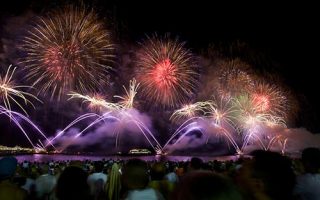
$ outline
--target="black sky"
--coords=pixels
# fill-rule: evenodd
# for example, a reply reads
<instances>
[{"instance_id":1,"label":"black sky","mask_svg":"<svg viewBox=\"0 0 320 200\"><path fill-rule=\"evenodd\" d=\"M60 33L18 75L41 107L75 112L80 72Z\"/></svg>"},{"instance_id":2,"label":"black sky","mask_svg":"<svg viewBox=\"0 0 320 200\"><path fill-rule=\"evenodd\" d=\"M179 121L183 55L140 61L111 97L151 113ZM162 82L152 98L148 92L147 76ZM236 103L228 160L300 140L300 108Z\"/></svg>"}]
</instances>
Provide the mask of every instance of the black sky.
<instances>
[{"instance_id":1,"label":"black sky","mask_svg":"<svg viewBox=\"0 0 320 200\"><path fill-rule=\"evenodd\" d=\"M320 107L318 101L318 97L319 64L318 60L319 46L318 38L319 34L318 27L320 18L315 5L296 3L256 3L233 1L222 3L207 1L183 1L179 2L169 1L136 1L96 0L92 1L88 0L84 2L94 6L102 16L113 18L116 22L114 26L118 28L121 37L133 41L141 40L147 34L157 32L161 34L169 32L188 42L188 46L196 51L200 51L212 43L226 43L240 40L245 42L254 49L262 52L279 64L270 71L275 71L283 78L285 82L295 93L299 99L302 112L299 112L297 126L304 126L314 132L320 132ZM22 1L12 0L5 4L1 1L1 28L7 18L22 15L25 11L30 9L39 14L64 2L60 0L26 0Z\"/></svg>"}]
</instances>

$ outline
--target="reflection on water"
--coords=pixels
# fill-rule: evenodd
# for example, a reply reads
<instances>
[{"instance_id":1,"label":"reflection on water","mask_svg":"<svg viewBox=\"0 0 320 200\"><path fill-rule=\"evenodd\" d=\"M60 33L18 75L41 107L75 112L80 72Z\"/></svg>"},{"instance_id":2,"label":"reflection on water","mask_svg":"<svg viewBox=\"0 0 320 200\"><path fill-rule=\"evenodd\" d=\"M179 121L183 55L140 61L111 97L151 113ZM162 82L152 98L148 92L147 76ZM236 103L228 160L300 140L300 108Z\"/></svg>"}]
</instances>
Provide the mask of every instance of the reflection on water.
<instances>
[{"instance_id":1,"label":"reflection on water","mask_svg":"<svg viewBox=\"0 0 320 200\"><path fill-rule=\"evenodd\" d=\"M116 160L118 159L125 160L133 158L139 158L148 161L155 160L159 161L160 160L181 161L187 161L191 159L191 156L159 156L158 155L154 156L103 156L81 155L70 155L56 154L52 155L42 154L31 154L29 155L17 155L15 156L19 162L23 162L24 160L41 162L54 161L76 160L84 161L85 160L91 160L93 161L105 159L112 159ZM212 157L200 156L198 157L205 161L216 160L224 161L225 160L237 160L238 156L222 156Z\"/></svg>"}]
</instances>

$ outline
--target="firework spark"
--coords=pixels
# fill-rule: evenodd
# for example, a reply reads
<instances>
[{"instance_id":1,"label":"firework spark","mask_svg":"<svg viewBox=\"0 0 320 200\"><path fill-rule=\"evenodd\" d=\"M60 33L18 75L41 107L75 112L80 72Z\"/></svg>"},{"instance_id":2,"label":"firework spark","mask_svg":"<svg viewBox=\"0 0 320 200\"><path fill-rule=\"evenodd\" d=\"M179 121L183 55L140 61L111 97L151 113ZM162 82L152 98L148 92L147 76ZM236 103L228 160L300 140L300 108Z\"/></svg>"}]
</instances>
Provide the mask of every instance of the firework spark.
<instances>
[{"instance_id":1,"label":"firework spark","mask_svg":"<svg viewBox=\"0 0 320 200\"><path fill-rule=\"evenodd\" d=\"M92 95L94 96L84 95L74 92L67 94L70 96L69 100L72 99L82 99L83 101L83 103L89 103L89 108L94 109L101 110L99 109L103 108L107 110L118 110L122 107L120 105L116 103L112 103L105 101L102 95L98 94Z\"/></svg>"},{"instance_id":2,"label":"firework spark","mask_svg":"<svg viewBox=\"0 0 320 200\"><path fill-rule=\"evenodd\" d=\"M136 79L132 79L134 80L130 80L129 87L128 91L124 85L123 87L126 93L125 96L119 96L117 95L114 97L119 98L122 100L118 103L124 108L129 109L134 107L134 100L137 93L137 91L139 87L140 83L137 83Z\"/></svg>"},{"instance_id":3,"label":"firework spark","mask_svg":"<svg viewBox=\"0 0 320 200\"><path fill-rule=\"evenodd\" d=\"M52 98L57 96L58 100L65 92L73 90L79 91L83 93L88 92L96 91L96 88L108 80L107 72L111 67L107 65L112 59L112 53L113 46L110 41L110 36L103 23L99 21L95 12L82 8L77 8L70 6L64 9L53 11L46 16L38 19L33 27L28 32L24 39L20 48L26 54L21 63L27 68L27 78L32 81L34 85L40 85L40 92L45 94L50 93Z\"/></svg>"},{"instance_id":4,"label":"firework spark","mask_svg":"<svg viewBox=\"0 0 320 200\"><path fill-rule=\"evenodd\" d=\"M181 104L187 101L193 93L197 82L198 73L197 70L197 66L191 52L184 47L184 43L181 43L177 40L171 40L166 37L163 40L155 36L153 38L149 38L142 44L142 48L137 52L137 67L136 76L141 85L142 92L150 102L158 103L164 106L173 107Z\"/></svg>"},{"instance_id":5,"label":"firework spark","mask_svg":"<svg viewBox=\"0 0 320 200\"><path fill-rule=\"evenodd\" d=\"M189 104L185 105L180 109L177 110L171 115L170 120L174 120L173 121L177 120L181 118L189 118L194 117L198 115L202 116L206 114L210 108L214 107L214 103L211 101L206 101L204 102L197 102L193 104Z\"/></svg>"},{"instance_id":6,"label":"firework spark","mask_svg":"<svg viewBox=\"0 0 320 200\"><path fill-rule=\"evenodd\" d=\"M215 130L215 135L219 137L224 137L228 143L229 142L232 145L238 154L241 153L241 150L236 141L233 134L231 133L226 129L222 126L218 124L215 124L214 122L213 126ZM209 140L211 135L209 133L207 141L207 144Z\"/></svg>"},{"instance_id":7,"label":"firework spark","mask_svg":"<svg viewBox=\"0 0 320 200\"><path fill-rule=\"evenodd\" d=\"M41 102L38 98L30 93L19 90L24 88L27 89L33 88L31 86L21 85L16 85L12 79L16 68L11 69L12 65L10 65L7 70L5 76L0 76L0 98L2 99L3 103L6 108L7 109L11 111L11 101L15 103L25 114L27 114L26 110L24 108L15 98L17 97L23 100L25 105L30 104L33 108L34 106L32 102L27 98L30 97L40 102Z\"/></svg>"},{"instance_id":8,"label":"firework spark","mask_svg":"<svg viewBox=\"0 0 320 200\"><path fill-rule=\"evenodd\" d=\"M6 108L2 106L0 106L0 117L2 114L7 116L21 131L32 146L33 148L37 148L36 147L30 138L27 132L23 127L21 121L22 121L28 124L35 130L37 131L35 132L39 134L44 138L45 138L48 143L48 145L51 145L55 150L55 147L49 140L46 136L32 121L22 114L20 113L9 110Z\"/></svg>"},{"instance_id":9,"label":"firework spark","mask_svg":"<svg viewBox=\"0 0 320 200\"><path fill-rule=\"evenodd\" d=\"M63 136L66 132L69 129L75 125L89 118L93 119L91 123L78 133L71 138L66 144L59 149L60 152L64 151L68 146L74 143L77 138L78 138L86 132L91 128L103 122L106 124L111 125L113 124L115 128L112 132L115 137L116 147L118 147L120 134L123 132L123 128L129 124L133 123L139 130L139 131L144 137L150 145L155 151L160 149L162 152L162 147L153 134L145 124L127 110L119 110L122 112L110 112L112 111L107 112L102 115L97 114L93 113L87 113L79 117L73 121L61 131L52 139L51 138L50 143L59 142L59 138Z\"/></svg>"}]
</instances>

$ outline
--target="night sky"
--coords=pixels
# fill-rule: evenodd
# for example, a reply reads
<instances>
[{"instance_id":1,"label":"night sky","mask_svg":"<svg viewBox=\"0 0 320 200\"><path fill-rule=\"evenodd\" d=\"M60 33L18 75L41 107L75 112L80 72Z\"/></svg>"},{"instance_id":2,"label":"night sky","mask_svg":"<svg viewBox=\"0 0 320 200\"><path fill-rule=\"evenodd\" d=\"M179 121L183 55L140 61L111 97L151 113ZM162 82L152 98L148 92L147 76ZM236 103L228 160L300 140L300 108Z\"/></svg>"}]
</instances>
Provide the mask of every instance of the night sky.
<instances>
[{"instance_id":1,"label":"night sky","mask_svg":"<svg viewBox=\"0 0 320 200\"><path fill-rule=\"evenodd\" d=\"M320 107L318 101L318 82L319 76L317 72L319 65L317 57L319 51L318 34L319 14L313 10L317 7L311 5L291 4L265 3L244 4L231 2L222 4L205 1L178 2L166 1L150 1L144 2L136 1L94 0L92 1L84 1L86 5L91 6L96 10L102 18L110 19L110 27L114 30L114 34L118 43L129 41L133 43L142 39L147 35L157 32L159 34L170 33L187 42L187 46L195 53L203 52L211 44L227 46L238 41L246 43L254 53L246 55L246 51L237 53L250 60L250 56L263 55L267 64L263 65L263 61L255 66L257 70L277 73L288 87L292 89L300 104L300 110L297 116L296 127L302 126L315 133L320 132ZM65 1L43 0L9 0L9 4L1 5L0 18L0 38L5 34L3 30L7 24L7 20L13 17L24 16L26 12L31 10L35 14L40 14L58 6ZM5 63L5 58L1 57L1 64ZM4 50L1 42L0 52Z\"/></svg>"}]
</instances>

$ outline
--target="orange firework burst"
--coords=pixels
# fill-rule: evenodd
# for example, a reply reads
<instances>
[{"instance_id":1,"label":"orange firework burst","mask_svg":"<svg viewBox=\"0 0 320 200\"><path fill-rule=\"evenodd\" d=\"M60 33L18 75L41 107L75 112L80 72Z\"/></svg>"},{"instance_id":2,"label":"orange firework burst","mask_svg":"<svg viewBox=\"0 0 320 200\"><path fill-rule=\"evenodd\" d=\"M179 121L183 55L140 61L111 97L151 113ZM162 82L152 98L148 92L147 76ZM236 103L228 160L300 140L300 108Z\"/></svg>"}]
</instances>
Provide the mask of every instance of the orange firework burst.
<instances>
[{"instance_id":1,"label":"orange firework burst","mask_svg":"<svg viewBox=\"0 0 320 200\"><path fill-rule=\"evenodd\" d=\"M21 63L27 68L27 78L33 81L33 85L40 85L40 92L47 93L51 93L51 97L58 97L59 100L61 95L72 90L76 90L82 92L91 92L96 90L102 83L107 81L108 64L112 59L112 54L113 46L110 41L110 36L103 23L99 21L97 16L94 12L81 7L77 8L72 6L68 6L63 9L54 11L45 16L38 19L25 37L20 47L26 54Z\"/></svg>"},{"instance_id":2,"label":"orange firework burst","mask_svg":"<svg viewBox=\"0 0 320 200\"><path fill-rule=\"evenodd\" d=\"M173 107L185 102L190 98L194 91L197 82L198 72L196 63L191 52L184 47L184 43L181 43L177 40L171 40L167 37L161 39L156 36L149 38L142 44L142 48L137 52L137 66L138 68L136 72L137 78L141 85L142 92L151 102L155 102L165 106Z\"/></svg>"}]
</instances>

